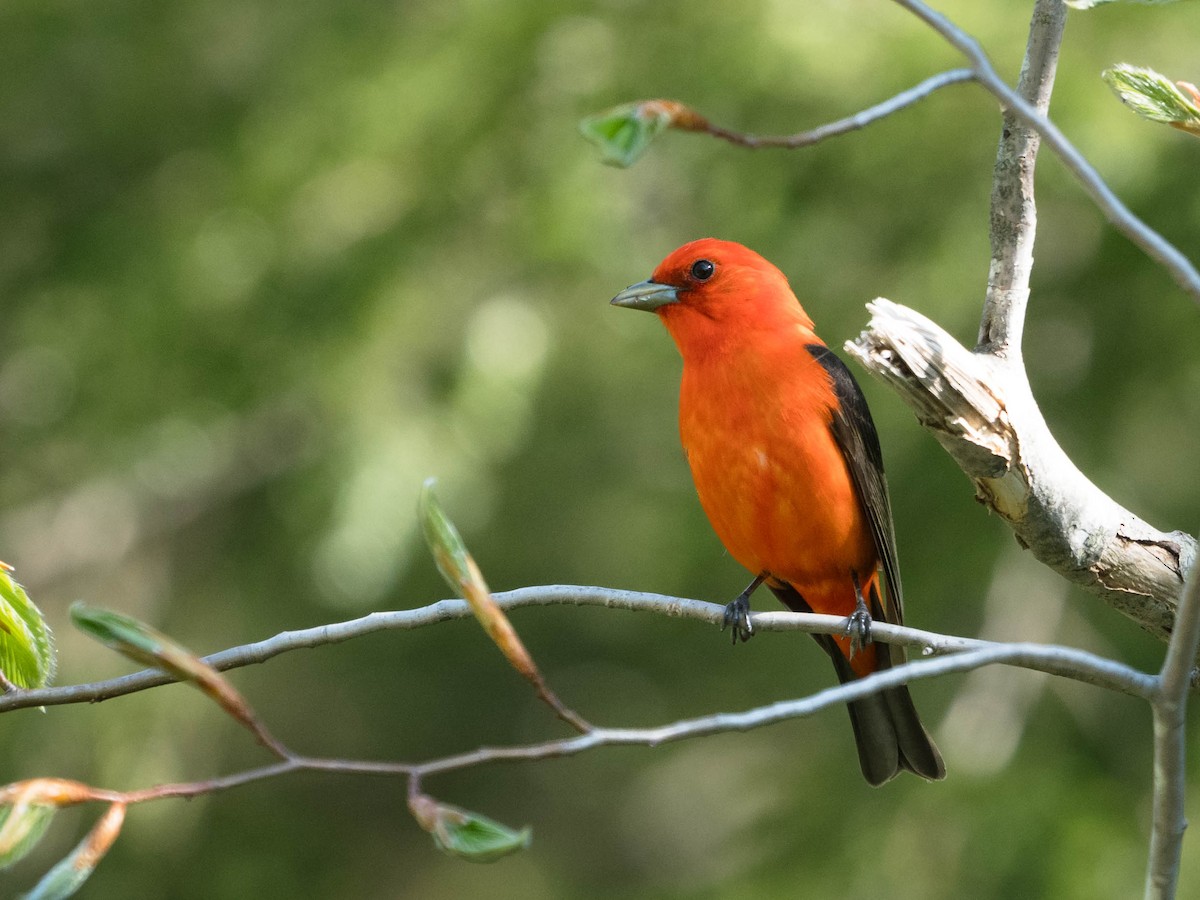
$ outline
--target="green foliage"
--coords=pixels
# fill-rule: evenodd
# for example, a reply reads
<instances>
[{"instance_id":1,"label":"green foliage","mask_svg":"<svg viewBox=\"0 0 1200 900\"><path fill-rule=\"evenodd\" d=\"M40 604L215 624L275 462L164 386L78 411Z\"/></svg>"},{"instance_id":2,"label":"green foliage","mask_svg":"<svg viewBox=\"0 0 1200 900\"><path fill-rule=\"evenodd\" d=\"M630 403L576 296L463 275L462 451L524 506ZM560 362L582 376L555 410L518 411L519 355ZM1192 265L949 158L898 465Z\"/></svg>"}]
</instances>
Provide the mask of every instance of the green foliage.
<instances>
[{"instance_id":1,"label":"green foliage","mask_svg":"<svg viewBox=\"0 0 1200 900\"><path fill-rule=\"evenodd\" d=\"M7 869L30 853L43 837L58 808L50 804L18 803L11 805L0 806L0 870Z\"/></svg>"},{"instance_id":2,"label":"green foliage","mask_svg":"<svg viewBox=\"0 0 1200 900\"><path fill-rule=\"evenodd\" d=\"M477 620L514 666L529 678L537 670L504 612L497 605L477 565L467 549L457 529L443 511L434 492L435 479L429 478L424 481L418 505L418 513L428 546L443 577L451 589L468 601Z\"/></svg>"},{"instance_id":3,"label":"green foliage","mask_svg":"<svg viewBox=\"0 0 1200 900\"><path fill-rule=\"evenodd\" d=\"M604 163L621 168L628 168L642 155L654 138L671 124L671 113L660 105L641 103L624 104L601 113L584 118L579 125L582 135L599 149Z\"/></svg>"},{"instance_id":4,"label":"green foliage","mask_svg":"<svg viewBox=\"0 0 1200 900\"><path fill-rule=\"evenodd\" d=\"M527 827L517 831L479 814L451 805L442 803L424 794L410 799L410 806L418 822L432 835L435 845L446 853L471 862L492 862L529 847L532 837L532 829Z\"/></svg>"},{"instance_id":5,"label":"green foliage","mask_svg":"<svg viewBox=\"0 0 1200 900\"><path fill-rule=\"evenodd\" d=\"M1151 69L1120 64L1104 71L1101 75L1122 101L1139 115L1151 121L1167 123L1200 136L1200 110L1195 93L1188 94L1176 83Z\"/></svg>"},{"instance_id":6,"label":"green foliage","mask_svg":"<svg viewBox=\"0 0 1200 900\"><path fill-rule=\"evenodd\" d=\"M74 895L93 873L95 866L78 866L75 858L78 851L76 847L76 851L63 859L48 871L33 889L21 896L21 900L63 900Z\"/></svg>"},{"instance_id":7,"label":"green foliage","mask_svg":"<svg viewBox=\"0 0 1200 900\"><path fill-rule=\"evenodd\" d=\"M267 736L260 729L253 711L242 696L223 675L191 651L169 637L132 617L109 610L91 608L77 601L70 609L71 618L80 630L132 660L164 671L181 681L193 684L236 719L264 740Z\"/></svg>"},{"instance_id":8,"label":"green foliage","mask_svg":"<svg viewBox=\"0 0 1200 900\"><path fill-rule=\"evenodd\" d=\"M149 626L129 616L110 610L92 608L81 602L71 605L70 616L76 627L93 638L139 663L153 667L159 667L163 658L178 649L168 638Z\"/></svg>"},{"instance_id":9,"label":"green foliage","mask_svg":"<svg viewBox=\"0 0 1200 900\"><path fill-rule=\"evenodd\" d=\"M528 847L532 838L532 829L528 827L516 831L478 814L459 810L459 815L444 817L442 826L433 832L434 841L440 849L452 855L474 862L492 862Z\"/></svg>"},{"instance_id":10,"label":"green foliage","mask_svg":"<svg viewBox=\"0 0 1200 900\"><path fill-rule=\"evenodd\" d=\"M125 812L124 805L113 804L90 831L70 853L49 870L30 892L22 895L22 900L63 900L74 895L93 873L96 867L120 832Z\"/></svg>"},{"instance_id":11,"label":"green foliage","mask_svg":"<svg viewBox=\"0 0 1200 900\"><path fill-rule=\"evenodd\" d=\"M451 589L460 592L465 590L464 585L471 581L473 564L458 530L446 515L436 497L435 491L436 479L428 477L423 483L418 506L417 514L422 526L426 542L432 553L438 569Z\"/></svg>"},{"instance_id":12,"label":"green foliage","mask_svg":"<svg viewBox=\"0 0 1200 900\"><path fill-rule=\"evenodd\" d=\"M0 562L0 671L17 686L30 688L47 686L54 676L56 661L51 632L42 613L30 599L22 586L13 580L8 567Z\"/></svg>"}]
</instances>

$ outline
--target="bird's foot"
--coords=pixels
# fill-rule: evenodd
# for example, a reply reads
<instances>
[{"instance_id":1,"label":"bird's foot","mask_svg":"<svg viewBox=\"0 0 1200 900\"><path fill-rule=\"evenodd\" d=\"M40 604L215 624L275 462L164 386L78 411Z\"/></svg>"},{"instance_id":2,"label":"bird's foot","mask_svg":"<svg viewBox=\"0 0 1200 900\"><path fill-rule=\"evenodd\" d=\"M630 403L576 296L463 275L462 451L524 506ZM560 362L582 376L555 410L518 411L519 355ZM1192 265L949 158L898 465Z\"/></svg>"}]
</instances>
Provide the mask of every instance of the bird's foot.
<instances>
[{"instance_id":1,"label":"bird's foot","mask_svg":"<svg viewBox=\"0 0 1200 900\"><path fill-rule=\"evenodd\" d=\"M731 627L732 640L735 645L740 638L744 642L754 635L753 625L750 619L750 608L749 597L743 593L726 605L723 619L722 632L727 627Z\"/></svg>"},{"instance_id":2,"label":"bird's foot","mask_svg":"<svg viewBox=\"0 0 1200 900\"><path fill-rule=\"evenodd\" d=\"M743 642L748 640L754 635L754 629L750 617L750 597L764 579L766 575L758 575L754 580L738 597L726 605L723 618L722 631L727 627L731 627L732 641L735 645L740 638Z\"/></svg>"},{"instance_id":3,"label":"bird's foot","mask_svg":"<svg viewBox=\"0 0 1200 900\"><path fill-rule=\"evenodd\" d=\"M871 629L872 619L861 590L856 583L855 587L856 601L855 611L848 616L844 628L845 632L850 638L850 657L864 650L866 646L872 643Z\"/></svg>"}]
</instances>

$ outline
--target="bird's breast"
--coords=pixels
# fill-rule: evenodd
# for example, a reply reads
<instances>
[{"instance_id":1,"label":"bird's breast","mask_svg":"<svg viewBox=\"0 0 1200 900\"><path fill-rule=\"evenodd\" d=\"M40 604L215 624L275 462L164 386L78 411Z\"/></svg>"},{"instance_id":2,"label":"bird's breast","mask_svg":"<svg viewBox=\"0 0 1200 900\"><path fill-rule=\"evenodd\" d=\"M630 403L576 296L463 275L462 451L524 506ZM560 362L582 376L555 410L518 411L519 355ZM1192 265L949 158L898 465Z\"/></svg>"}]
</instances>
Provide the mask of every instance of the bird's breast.
<instances>
[{"instance_id":1,"label":"bird's breast","mask_svg":"<svg viewBox=\"0 0 1200 900\"><path fill-rule=\"evenodd\" d=\"M801 348L802 357L781 371L747 371L734 366L685 367L680 400L681 436L701 503L717 535L733 557L754 574L767 572L794 585L803 594L844 593L831 585L848 585L851 570L864 576L876 566L875 549L844 456L831 431L833 392L819 364L803 365L811 356Z\"/></svg>"}]
</instances>

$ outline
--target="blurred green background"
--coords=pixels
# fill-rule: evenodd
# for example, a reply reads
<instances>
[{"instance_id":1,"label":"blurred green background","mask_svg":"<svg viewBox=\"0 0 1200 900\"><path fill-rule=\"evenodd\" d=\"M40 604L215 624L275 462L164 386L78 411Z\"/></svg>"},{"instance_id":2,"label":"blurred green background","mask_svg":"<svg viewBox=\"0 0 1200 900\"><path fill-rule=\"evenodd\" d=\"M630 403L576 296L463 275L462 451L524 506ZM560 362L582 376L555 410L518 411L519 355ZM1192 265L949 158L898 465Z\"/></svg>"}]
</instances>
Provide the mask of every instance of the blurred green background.
<instances>
[{"instance_id":1,"label":"blurred green background","mask_svg":"<svg viewBox=\"0 0 1200 900\"><path fill-rule=\"evenodd\" d=\"M97 5L19 0L0 6L0 552L57 628L62 684L118 675L131 666L71 630L65 608L77 598L137 615L204 653L377 609L419 606L448 595L414 529L416 492L429 474L495 589L556 582L610 585L725 602L747 579L707 529L677 444L677 352L655 319L609 308L607 300L681 242L706 234L744 241L784 269L828 342L837 347L865 326L864 303L879 294L915 307L972 343L987 273L987 203L999 118L996 102L973 85L954 87L869 129L798 152L741 150L698 136L666 134L631 171L604 168L575 130L580 117L633 98L672 96L730 127L779 134L817 125L877 102L961 60L915 19L886 2L495 0L312 3L116 1ZM402 781L304 776L197 800L137 807L85 897L671 898L1129 896L1141 889L1150 812L1150 713L1140 703L1027 672L987 671L914 688L951 773L937 786L906 777L873 791L860 778L845 713L658 749L612 749L565 761L493 767L429 781L431 794L535 831L532 849L487 868L442 857L406 813ZM1171 281L1108 227L1053 158L1039 169L1040 229L1026 346L1032 380L1056 436L1095 482L1159 527L1195 531L1200 490L1200 316ZM292 654L231 676L282 738L304 753L410 760L564 734L471 621ZM888 460L911 625L967 635L1066 642L1154 668L1164 648L1099 602L1044 572L972 498L969 484L896 398L860 371ZM833 682L824 656L802 635L765 635L738 649L699 624L599 609L522 610L513 621L563 699L600 724L645 725L799 696ZM1200 6L1115 6L1070 15L1052 114L1133 209L1194 257L1200 222L1196 140L1128 113L1098 78L1102 68L1124 60L1195 82ZM264 762L264 753L193 690L171 687L94 705L12 713L0 729L0 781L55 774L122 789L209 776ZM955 2L941 8L981 39L1007 78L1019 70L1030 4ZM38 853L2 878L0 894L26 888L76 841L99 809L63 813ZM1188 839L1182 893L1200 886L1200 851Z\"/></svg>"}]
</instances>

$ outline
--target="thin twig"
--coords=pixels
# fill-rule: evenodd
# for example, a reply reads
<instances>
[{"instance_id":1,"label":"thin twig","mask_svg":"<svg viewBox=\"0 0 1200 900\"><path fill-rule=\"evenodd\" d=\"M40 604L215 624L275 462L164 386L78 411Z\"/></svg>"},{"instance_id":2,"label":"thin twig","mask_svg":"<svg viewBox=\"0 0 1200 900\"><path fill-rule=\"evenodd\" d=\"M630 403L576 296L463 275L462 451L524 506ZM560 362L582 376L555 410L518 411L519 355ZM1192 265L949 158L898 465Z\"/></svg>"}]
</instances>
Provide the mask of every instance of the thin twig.
<instances>
[{"instance_id":1,"label":"thin twig","mask_svg":"<svg viewBox=\"0 0 1200 900\"><path fill-rule=\"evenodd\" d=\"M218 777L191 782L169 783L127 792L97 791L97 798L115 802L123 802L129 805L169 798L190 798L231 789L255 782L298 771L306 768L301 758L292 756L279 762Z\"/></svg>"},{"instance_id":2,"label":"thin twig","mask_svg":"<svg viewBox=\"0 0 1200 900\"><path fill-rule=\"evenodd\" d=\"M415 609L371 613L355 619L294 631L283 632L265 640L232 648L204 657L204 661L221 671L265 662L282 653L331 645L386 630L405 630L473 616L473 611L464 599L446 599ZM530 606L559 605L603 606L632 610L651 611L673 617L687 617L719 625L724 608L712 604L656 594L583 586L556 585L525 588L494 595L504 610ZM144 670L128 675L93 683L38 689L21 689L10 695L0 695L0 713L13 709L87 702L93 703L171 683L176 680L158 670Z\"/></svg>"},{"instance_id":3,"label":"thin twig","mask_svg":"<svg viewBox=\"0 0 1200 900\"><path fill-rule=\"evenodd\" d=\"M546 682L539 671L534 685L537 695L546 705L550 707L557 717L582 734L586 734L595 727L571 708L566 706Z\"/></svg>"},{"instance_id":4,"label":"thin twig","mask_svg":"<svg viewBox=\"0 0 1200 900\"><path fill-rule=\"evenodd\" d=\"M469 605L463 600L442 600L420 608L367 614L360 618L276 635L263 641L231 648L204 658L205 662L222 671L266 661L282 653L334 644L385 630L406 630L473 616ZM718 627L723 620L724 606L671 596L590 586L550 585L529 587L493 595L499 605L507 610L533 606L601 606L690 619ZM95 683L21 691L0 697L0 712L21 708L100 701L171 683L171 678L156 670L148 670ZM1141 696L1149 689L1149 676L1124 666L1065 647L1046 647L1047 652L1027 667ZM873 626L873 635L880 641L900 644L926 654L949 654L999 645L879 622ZM756 630L769 631L801 630L808 633L839 634L844 628L844 617L769 611L751 616Z\"/></svg>"},{"instance_id":5,"label":"thin twig","mask_svg":"<svg viewBox=\"0 0 1200 900\"><path fill-rule=\"evenodd\" d=\"M484 748L468 753L427 762L412 768L417 774L428 775L499 761L534 760L572 755L601 746L634 745L654 747L667 743L719 733L746 731L792 719L808 717L822 710L856 700L898 685L999 664L1036 668L1052 662L1051 657L1064 648L1049 648L1041 645L1014 643L992 645L937 659L914 661L798 699L779 702L738 713L719 713L646 729L611 729L599 728L587 735L522 747L502 748ZM1068 651L1076 663L1090 668L1094 662L1111 663L1078 651Z\"/></svg>"},{"instance_id":6,"label":"thin twig","mask_svg":"<svg viewBox=\"0 0 1200 900\"><path fill-rule=\"evenodd\" d=\"M996 644L980 641L976 647L942 658L917 660L798 699L778 702L740 712L712 714L649 728L594 728L583 735L525 745L488 747L418 763L306 757L292 754L280 762L210 779L164 784L123 793L94 787L88 799L134 804L170 798L187 798L231 789L250 783L302 771L338 772L344 774L409 777L414 786L424 777L493 763L527 761L571 756L602 747L623 746L656 747L668 743L722 733L747 731L810 715L903 684L999 664L1049 671L1062 670L1067 674L1087 673L1086 682L1144 697L1155 679L1109 660L1069 648L1020 643ZM773 614L781 623L796 627L808 624L798 615ZM876 638L884 632L907 630L877 622ZM844 629L844 618L825 616L816 618L833 620ZM758 623L767 628L777 623L766 616ZM929 634L933 640L957 640Z\"/></svg>"},{"instance_id":7,"label":"thin twig","mask_svg":"<svg viewBox=\"0 0 1200 900\"><path fill-rule=\"evenodd\" d=\"M976 41L918 0L896 0L932 26L972 61L981 84L1003 102L1006 133L997 153L991 224L993 256L978 345L972 353L936 325L910 310L879 300L869 306L874 315L868 330L846 349L898 392L974 483L978 499L1010 524L1019 541L1047 566L1097 595L1164 641L1168 640L1183 580L1195 557L1196 541L1188 534L1158 530L1118 504L1080 472L1053 437L1034 398L1020 359L1020 342L1029 287L1035 221L1032 159L1040 137L1092 191L1105 214L1166 266L1156 246L1183 265L1173 275L1195 287L1195 268L1125 208L1035 104L1045 105L1052 83L1053 63L1066 11L1059 0L1039 0L1035 8L1020 88L1030 99L1025 100L1000 80Z\"/></svg>"},{"instance_id":8,"label":"thin twig","mask_svg":"<svg viewBox=\"0 0 1200 900\"><path fill-rule=\"evenodd\" d=\"M796 149L812 145L826 139L855 131L918 102L943 87L974 80L975 76L974 69L961 68L940 73L928 78L917 85L874 106L837 121L791 135L781 136L764 136L742 133L711 124L703 119L698 119L699 127L689 127L688 130L697 130L747 148L777 148Z\"/></svg>"},{"instance_id":9,"label":"thin twig","mask_svg":"<svg viewBox=\"0 0 1200 900\"><path fill-rule=\"evenodd\" d=\"M1200 303L1200 273L1187 257L1130 211L1116 196L1096 171L1054 124L1012 89L996 72L978 42L942 15L919 0L894 0L919 17L968 58L980 84L995 96L1023 122L1035 130L1059 157L1093 199L1109 221L1152 259L1162 265L1195 302Z\"/></svg>"},{"instance_id":10,"label":"thin twig","mask_svg":"<svg viewBox=\"0 0 1200 900\"><path fill-rule=\"evenodd\" d=\"M1111 223L1164 268L1194 300L1200 302L1200 274L1187 258L1127 209L1046 115L1057 52L1067 12L1062 0L1037 0L1026 58L1017 93L999 78L977 42L919 0L897 0L938 32L971 60L979 81L1005 105L1005 131L999 151L994 182L992 220L993 260L978 347L1008 362L1008 413L1015 426L1021 420L1037 434L1046 430L1031 394L1020 357L1020 341L1028 292L1036 218L1033 196L1033 167L1039 134L1077 177ZM1152 831L1144 894L1148 900L1168 900L1175 896L1182 854L1186 796L1185 741L1186 704L1194 663L1200 644L1200 580L1193 566L1187 578L1170 632L1167 655L1152 698L1154 754Z\"/></svg>"}]
</instances>

